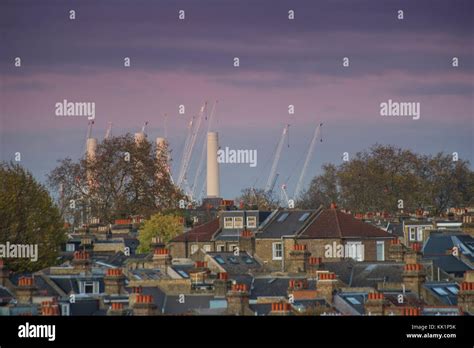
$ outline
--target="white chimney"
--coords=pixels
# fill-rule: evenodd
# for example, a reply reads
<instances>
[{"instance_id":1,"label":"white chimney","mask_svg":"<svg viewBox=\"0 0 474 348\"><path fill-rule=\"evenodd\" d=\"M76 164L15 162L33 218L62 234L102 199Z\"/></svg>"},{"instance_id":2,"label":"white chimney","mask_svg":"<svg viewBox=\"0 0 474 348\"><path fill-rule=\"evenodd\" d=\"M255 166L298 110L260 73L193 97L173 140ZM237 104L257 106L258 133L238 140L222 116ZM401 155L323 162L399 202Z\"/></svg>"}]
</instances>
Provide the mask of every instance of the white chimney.
<instances>
[{"instance_id":1,"label":"white chimney","mask_svg":"<svg viewBox=\"0 0 474 348\"><path fill-rule=\"evenodd\" d=\"M157 137L156 139L157 159L159 159L162 152L165 148L165 138L161 137Z\"/></svg>"},{"instance_id":2,"label":"white chimney","mask_svg":"<svg viewBox=\"0 0 474 348\"><path fill-rule=\"evenodd\" d=\"M92 161L95 159L97 146L98 142L96 138L88 138L86 144L86 158L88 161Z\"/></svg>"},{"instance_id":3,"label":"white chimney","mask_svg":"<svg viewBox=\"0 0 474 348\"><path fill-rule=\"evenodd\" d=\"M207 197L210 198L216 197L220 197L219 167L217 158L218 144L218 132L209 132L207 135Z\"/></svg>"},{"instance_id":4,"label":"white chimney","mask_svg":"<svg viewBox=\"0 0 474 348\"><path fill-rule=\"evenodd\" d=\"M145 133L141 132L137 133L136 132L134 136L136 145L138 145L144 141L145 141L146 135L145 137Z\"/></svg>"}]
</instances>

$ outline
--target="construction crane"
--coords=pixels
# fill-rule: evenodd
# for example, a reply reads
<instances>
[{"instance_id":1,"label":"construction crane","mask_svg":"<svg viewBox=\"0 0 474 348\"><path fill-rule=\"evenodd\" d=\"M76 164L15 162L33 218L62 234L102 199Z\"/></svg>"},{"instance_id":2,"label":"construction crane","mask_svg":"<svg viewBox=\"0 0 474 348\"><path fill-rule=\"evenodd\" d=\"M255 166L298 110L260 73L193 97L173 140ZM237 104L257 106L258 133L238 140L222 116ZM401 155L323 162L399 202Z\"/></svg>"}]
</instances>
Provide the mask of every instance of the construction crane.
<instances>
[{"instance_id":1,"label":"construction crane","mask_svg":"<svg viewBox=\"0 0 474 348\"><path fill-rule=\"evenodd\" d=\"M148 121L146 121L143 125L141 130L141 134L142 132L145 136L146 134L146 130L148 123Z\"/></svg>"},{"instance_id":2,"label":"construction crane","mask_svg":"<svg viewBox=\"0 0 474 348\"><path fill-rule=\"evenodd\" d=\"M282 184L281 189L280 201L282 201L284 202L284 206L288 206L289 204L289 198L286 190L287 186L286 184Z\"/></svg>"},{"instance_id":3,"label":"construction crane","mask_svg":"<svg viewBox=\"0 0 474 348\"><path fill-rule=\"evenodd\" d=\"M187 173L191 160L192 153L194 148L199 131L201 125L204 112L208 106L206 101L201 108L197 118L197 123L193 128L191 125L191 136L189 140L187 148L185 147L184 155L182 159L182 164L179 177L177 183L179 187L182 184L184 179L187 177ZM187 193L191 194L190 192Z\"/></svg>"},{"instance_id":4,"label":"construction crane","mask_svg":"<svg viewBox=\"0 0 474 348\"><path fill-rule=\"evenodd\" d=\"M322 143L322 138L320 137L322 124L321 122L316 128L308 150L304 164L298 181L296 187L294 194L294 198L297 199L300 195L303 184L304 178L316 144L318 138Z\"/></svg>"},{"instance_id":5,"label":"construction crane","mask_svg":"<svg viewBox=\"0 0 474 348\"><path fill-rule=\"evenodd\" d=\"M104 139L109 139L111 136L112 132L112 128L113 124L112 122L108 122L108 127L107 127Z\"/></svg>"},{"instance_id":6,"label":"construction crane","mask_svg":"<svg viewBox=\"0 0 474 348\"><path fill-rule=\"evenodd\" d=\"M283 129L282 134L278 143L270 172L265 188L265 192L270 194L273 190L274 186L276 182L276 177L277 173L276 172L279 160L280 160L281 154L282 151L285 138L289 130L289 124L286 124L284 128Z\"/></svg>"},{"instance_id":7,"label":"construction crane","mask_svg":"<svg viewBox=\"0 0 474 348\"><path fill-rule=\"evenodd\" d=\"M206 157L207 140L206 138L208 133L210 132L212 124L212 121L218 101L216 100L213 105L213 106L209 115L209 117L205 116L208 122L206 135L205 133L204 136L201 152L200 160L198 164L198 167L196 171L192 187L191 189L192 197L194 197L197 188L197 184L203 170Z\"/></svg>"}]
</instances>

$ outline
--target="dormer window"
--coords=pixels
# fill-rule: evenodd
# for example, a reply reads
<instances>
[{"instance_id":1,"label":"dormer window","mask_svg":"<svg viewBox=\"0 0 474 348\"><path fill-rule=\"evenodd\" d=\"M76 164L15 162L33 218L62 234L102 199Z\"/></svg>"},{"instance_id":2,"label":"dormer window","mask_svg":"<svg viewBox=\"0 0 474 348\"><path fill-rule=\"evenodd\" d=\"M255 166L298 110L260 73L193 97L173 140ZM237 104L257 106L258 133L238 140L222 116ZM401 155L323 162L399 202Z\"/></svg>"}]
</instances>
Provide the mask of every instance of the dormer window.
<instances>
[{"instance_id":1,"label":"dormer window","mask_svg":"<svg viewBox=\"0 0 474 348\"><path fill-rule=\"evenodd\" d=\"M79 282L79 289L81 294L98 294L99 292L99 283L98 281L94 281L90 280L92 281L83 281Z\"/></svg>"},{"instance_id":2,"label":"dormer window","mask_svg":"<svg viewBox=\"0 0 474 348\"><path fill-rule=\"evenodd\" d=\"M234 221L232 217L224 217L224 228L226 229L230 229L234 228Z\"/></svg>"},{"instance_id":3,"label":"dormer window","mask_svg":"<svg viewBox=\"0 0 474 348\"><path fill-rule=\"evenodd\" d=\"M250 228L256 228L257 226L257 221L256 216L248 216L247 219L247 227Z\"/></svg>"},{"instance_id":4,"label":"dormer window","mask_svg":"<svg viewBox=\"0 0 474 348\"><path fill-rule=\"evenodd\" d=\"M234 220L234 228L239 229L243 228L243 217L235 217Z\"/></svg>"}]
</instances>

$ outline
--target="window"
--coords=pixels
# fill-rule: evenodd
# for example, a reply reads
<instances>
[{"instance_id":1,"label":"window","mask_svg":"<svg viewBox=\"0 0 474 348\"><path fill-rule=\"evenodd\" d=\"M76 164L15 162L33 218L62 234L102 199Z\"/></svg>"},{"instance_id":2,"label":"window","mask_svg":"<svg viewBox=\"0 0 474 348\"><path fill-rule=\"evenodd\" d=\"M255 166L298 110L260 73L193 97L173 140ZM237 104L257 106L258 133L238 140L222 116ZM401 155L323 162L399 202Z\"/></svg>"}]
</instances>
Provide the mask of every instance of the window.
<instances>
[{"instance_id":1,"label":"window","mask_svg":"<svg viewBox=\"0 0 474 348\"><path fill-rule=\"evenodd\" d=\"M66 251L71 252L75 251L75 244L71 243L67 243L69 244L66 244Z\"/></svg>"},{"instance_id":2,"label":"window","mask_svg":"<svg viewBox=\"0 0 474 348\"><path fill-rule=\"evenodd\" d=\"M234 228L234 224L233 219L232 217L224 217L224 228L226 229L230 229Z\"/></svg>"},{"instance_id":3,"label":"window","mask_svg":"<svg viewBox=\"0 0 474 348\"><path fill-rule=\"evenodd\" d=\"M209 244L205 245L204 246L203 248L205 252L210 252L211 250L211 245L207 245Z\"/></svg>"},{"instance_id":4,"label":"window","mask_svg":"<svg viewBox=\"0 0 474 348\"><path fill-rule=\"evenodd\" d=\"M250 228L256 228L257 226L257 221L256 216L248 216L247 219L247 227Z\"/></svg>"},{"instance_id":5,"label":"window","mask_svg":"<svg viewBox=\"0 0 474 348\"><path fill-rule=\"evenodd\" d=\"M215 256L214 259L221 265L225 264L225 260L220 256Z\"/></svg>"},{"instance_id":6,"label":"window","mask_svg":"<svg viewBox=\"0 0 474 348\"><path fill-rule=\"evenodd\" d=\"M347 297L347 299L351 304L356 305L360 305L361 303L360 301L353 297Z\"/></svg>"},{"instance_id":7,"label":"window","mask_svg":"<svg viewBox=\"0 0 474 348\"><path fill-rule=\"evenodd\" d=\"M384 241L377 241L376 244L376 253L377 261L385 261L384 246Z\"/></svg>"},{"instance_id":8,"label":"window","mask_svg":"<svg viewBox=\"0 0 474 348\"><path fill-rule=\"evenodd\" d=\"M194 254L198 251L199 247L197 244L193 244L192 246L191 244L191 254Z\"/></svg>"},{"instance_id":9,"label":"window","mask_svg":"<svg viewBox=\"0 0 474 348\"><path fill-rule=\"evenodd\" d=\"M80 284L80 292L84 294L95 294L99 293L99 283L96 281L82 281Z\"/></svg>"},{"instance_id":10,"label":"window","mask_svg":"<svg viewBox=\"0 0 474 348\"><path fill-rule=\"evenodd\" d=\"M217 251L220 252L224 252L225 250L225 245L218 245L217 247Z\"/></svg>"},{"instance_id":11,"label":"window","mask_svg":"<svg viewBox=\"0 0 474 348\"><path fill-rule=\"evenodd\" d=\"M414 241L416 240L415 237L416 237L415 233L415 229L414 227L410 227L409 230L409 239L410 241Z\"/></svg>"},{"instance_id":12,"label":"window","mask_svg":"<svg viewBox=\"0 0 474 348\"><path fill-rule=\"evenodd\" d=\"M272 244L272 259L275 260L282 260L282 244L281 242L277 242Z\"/></svg>"},{"instance_id":13,"label":"window","mask_svg":"<svg viewBox=\"0 0 474 348\"><path fill-rule=\"evenodd\" d=\"M69 316L70 314L70 308L69 303L64 303L66 304L61 304L61 315L64 316Z\"/></svg>"},{"instance_id":14,"label":"window","mask_svg":"<svg viewBox=\"0 0 474 348\"><path fill-rule=\"evenodd\" d=\"M230 244L229 247L229 251L230 251L234 252L238 246L237 244Z\"/></svg>"},{"instance_id":15,"label":"window","mask_svg":"<svg viewBox=\"0 0 474 348\"><path fill-rule=\"evenodd\" d=\"M357 261L363 261L364 259L364 245L360 242L347 242L345 248L345 256L353 259Z\"/></svg>"},{"instance_id":16,"label":"window","mask_svg":"<svg viewBox=\"0 0 474 348\"><path fill-rule=\"evenodd\" d=\"M459 290L458 289L457 287L453 286L448 286L447 288L452 294L457 295Z\"/></svg>"},{"instance_id":17,"label":"window","mask_svg":"<svg viewBox=\"0 0 474 348\"><path fill-rule=\"evenodd\" d=\"M243 217L235 217L234 220L234 228L243 228Z\"/></svg>"},{"instance_id":18,"label":"window","mask_svg":"<svg viewBox=\"0 0 474 348\"><path fill-rule=\"evenodd\" d=\"M438 287L434 287L433 289L438 295L445 296L449 294L442 288Z\"/></svg>"},{"instance_id":19,"label":"window","mask_svg":"<svg viewBox=\"0 0 474 348\"><path fill-rule=\"evenodd\" d=\"M423 241L423 228L419 227L417 230L417 240L419 241Z\"/></svg>"},{"instance_id":20,"label":"window","mask_svg":"<svg viewBox=\"0 0 474 348\"><path fill-rule=\"evenodd\" d=\"M282 222L288 217L289 213L285 212L286 213L282 213L277 220L277 222Z\"/></svg>"},{"instance_id":21,"label":"window","mask_svg":"<svg viewBox=\"0 0 474 348\"><path fill-rule=\"evenodd\" d=\"M181 270L177 270L177 273L182 276L182 277L186 279L190 277L189 276L185 271Z\"/></svg>"},{"instance_id":22,"label":"window","mask_svg":"<svg viewBox=\"0 0 474 348\"><path fill-rule=\"evenodd\" d=\"M307 212L303 214L302 215L299 219L300 222L304 222L308 217L310 214L311 213Z\"/></svg>"}]
</instances>

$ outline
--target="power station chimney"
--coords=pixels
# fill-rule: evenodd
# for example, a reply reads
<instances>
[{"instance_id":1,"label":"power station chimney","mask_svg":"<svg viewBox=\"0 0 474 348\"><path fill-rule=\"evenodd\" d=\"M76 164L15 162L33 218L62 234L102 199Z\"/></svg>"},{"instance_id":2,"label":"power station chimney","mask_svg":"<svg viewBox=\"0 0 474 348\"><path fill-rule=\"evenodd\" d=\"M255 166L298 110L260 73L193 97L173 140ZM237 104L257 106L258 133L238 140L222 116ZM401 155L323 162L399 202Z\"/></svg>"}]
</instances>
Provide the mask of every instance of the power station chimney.
<instances>
[{"instance_id":1,"label":"power station chimney","mask_svg":"<svg viewBox=\"0 0 474 348\"><path fill-rule=\"evenodd\" d=\"M134 137L136 145L138 145L143 142L145 141L146 137L145 133L143 132L138 132L140 133L135 133Z\"/></svg>"},{"instance_id":2,"label":"power station chimney","mask_svg":"<svg viewBox=\"0 0 474 348\"><path fill-rule=\"evenodd\" d=\"M98 142L96 138L88 138L86 144L86 158L88 161L92 161L95 160L96 151Z\"/></svg>"},{"instance_id":3,"label":"power station chimney","mask_svg":"<svg viewBox=\"0 0 474 348\"><path fill-rule=\"evenodd\" d=\"M160 156L165 148L166 148L165 142L165 138L161 137L157 137L156 140L157 158L158 160L160 157Z\"/></svg>"},{"instance_id":4,"label":"power station chimney","mask_svg":"<svg viewBox=\"0 0 474 348\"><path fill-rule=\"evenodd\" d=\"M217 158L218 144L218 132L209 132L207 135L207 198L215 198L220 197L219 167Z\"/></svg>"}]
</instances>

